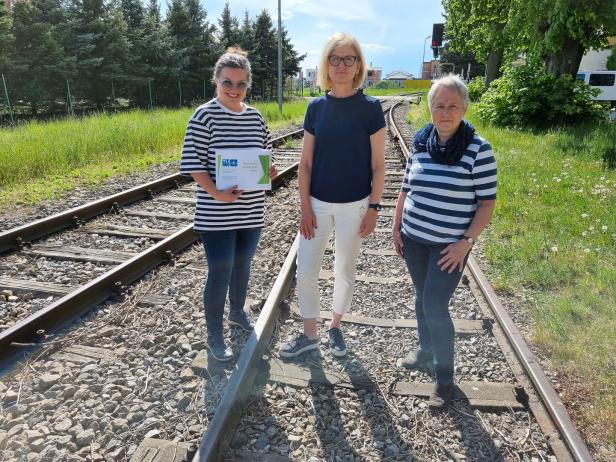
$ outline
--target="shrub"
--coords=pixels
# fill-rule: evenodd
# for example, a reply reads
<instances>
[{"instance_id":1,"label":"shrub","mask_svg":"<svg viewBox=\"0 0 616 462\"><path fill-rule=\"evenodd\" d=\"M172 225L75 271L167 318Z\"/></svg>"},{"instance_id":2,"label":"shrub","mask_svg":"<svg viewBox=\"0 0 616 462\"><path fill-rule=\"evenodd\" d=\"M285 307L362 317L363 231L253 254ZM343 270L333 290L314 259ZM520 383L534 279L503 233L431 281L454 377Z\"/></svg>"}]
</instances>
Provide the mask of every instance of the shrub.
<instances>
[{"instance_id":1,"label":"shrub","mask_svg":"<svg viewBox=\"0 0 616 462\"><path fill-rule=\"evenodd\" d=\"M479 101L484 93L485 93L486 89L483 77L477 76L470 81L467 85L470 100L474 102Z\"/></svg>"},{"instance_id":2,"label":"shrub","mask_svg":"<svg viewBox=\"0 0 616 462\"><path fill-rule=\"evenodd\" d=\"M558 77L545 73L540 67L531 65L509 67L501 78L494 80L477 105L477 112L481 118L497 125L521 127L546 127L605 119L605 108L602 103L593 100L592 97L598 94L598 90L594 89L569 75Z\"/></svg>"},{"instance_id":3,"label":"shrub","mask_svg":"<svg viewBox=\"0 0 616 462\"><path fill-rule=\"evenodd\" d=\"M616 47L613 47L611 53L607 59L607 63L606 66L607 70L616 70Z\"/></svg>"}]
</instances>

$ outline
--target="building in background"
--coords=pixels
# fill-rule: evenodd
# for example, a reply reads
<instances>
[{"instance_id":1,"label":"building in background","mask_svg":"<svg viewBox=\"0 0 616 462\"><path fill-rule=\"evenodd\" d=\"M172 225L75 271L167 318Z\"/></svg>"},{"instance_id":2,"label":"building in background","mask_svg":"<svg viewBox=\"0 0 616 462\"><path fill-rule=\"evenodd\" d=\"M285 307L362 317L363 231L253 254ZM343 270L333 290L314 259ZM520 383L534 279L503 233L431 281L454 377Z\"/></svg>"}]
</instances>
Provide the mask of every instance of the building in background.
<instances>
[{"instance_id":1,"label":"building in background","mask_svg":"<svg viewBox=\"0 0 616 462\"><path fill-rule=\"evenodd\" d=\"M317 74L317 68L312 68L314 69L306 69L305 71L304 86L312 88L316 86Z\"/></svg>"},{"instance_id":2,"label":"building in background","mask_svg":"<svg viewBox=\"0 0 616 462\"><path fill-rule=\"evenodd\" d=\"M424 62L422 68L422 73L421 80L431 80L436 79L441 77L441 68L440 64L441 64L439 60L433 60L428 62Z\"/></svg>"},{"instance_id":3,"label":"building in background","mask_svg":"<svg viewBox=\"0 0 616 462\"><path fill-rule=\"evenodd\" d=\"M382 69L378 67L373 67L371 62L370 65L366 69L364 87L369 87L378 84L381 80L382 73Z\"/></svg>"},{"instance_id":4,"label":"building in background","mask_svg":"<svg viewBox=\"0 0 616 462\"><path fill-rule=\"evenodd\" d=\"M401 70L397 70L387 74L383 79L383 81L391 82L391 86L403 87L406 80L411 80L414 78L412 74Z\"/></svg>"}]
</instances>

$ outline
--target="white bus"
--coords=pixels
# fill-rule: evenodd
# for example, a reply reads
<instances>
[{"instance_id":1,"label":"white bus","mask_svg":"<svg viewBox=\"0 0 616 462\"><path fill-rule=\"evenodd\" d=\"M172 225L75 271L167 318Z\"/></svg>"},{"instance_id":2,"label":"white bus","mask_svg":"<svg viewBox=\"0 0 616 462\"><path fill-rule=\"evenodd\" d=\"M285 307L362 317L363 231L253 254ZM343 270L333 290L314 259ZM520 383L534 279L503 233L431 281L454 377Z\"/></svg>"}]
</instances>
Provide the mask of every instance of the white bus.
<instances>
[{"instance_id":1,"label":"white bus","mask_svg":"<svg viewBox=\"0 0 616 462\"><path fill-rule=\"evenodd\" d=\"M600 89L602 92L593 99L603 101L607 101L611 103L613 107L616 107L616 71L578 71L577 75L577 79L581 80L592 87Z\"/></svg>"}]
</instances>

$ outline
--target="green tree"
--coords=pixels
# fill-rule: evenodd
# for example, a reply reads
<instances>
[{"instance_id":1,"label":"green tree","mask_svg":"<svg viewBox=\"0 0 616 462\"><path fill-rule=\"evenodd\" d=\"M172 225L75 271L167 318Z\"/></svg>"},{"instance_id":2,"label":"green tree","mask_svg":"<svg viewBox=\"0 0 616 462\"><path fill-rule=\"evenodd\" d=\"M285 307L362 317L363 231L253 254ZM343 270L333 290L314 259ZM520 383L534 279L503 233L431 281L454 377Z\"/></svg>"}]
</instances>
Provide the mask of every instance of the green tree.
<instances>
[{"instance_id":1,"label":"green tree","mask_svg":"<svg viewBox=\"0 0 616 462\"><path fill-rule=\"evenodd\" d=\"M14 43L13 36L11 32L11 18L6 9L5 2L4 0L0 0L0 73L7 74L11 68L11 58L14 52ZM1 87L0 91L4 91Z\"/></svg>"},{"instance_id":2,"label":"green tree","mask_svg":"<svg viewBox=\"0 0 616 462\"><path fill-rule=\"evenodd\" d=\"M546 71L550 74L557 76L568 74L574 77L579 67L580 62L585 52L591 48L604 48L607 44L607 38L616 32L616 2L612 0L520 0L521 6L527 11L518 10L518 16L525 15L529 22L532 17L534 26L531 33L530 51L543 58Z\"/></svg>"},{"instance_id":3,"label":"green tree","mask_svg":"<svg viewBox=\"0 0 616 462\"><path fill-rule=\"evenodd\" d=\"M71 0L70 9L70 22L71 28L69 40L65 45L66 49L76 58L77 74L74 89L82 98L92 100L97 108L102 108L110 101L112 86L112 82L125 82L130 79L127 69L130 64L130 43L128 39L127 26L120 8L114 4L105 4L104 0Z\"/></svg>"},{"instance_id":4,"label":"green tree","mask_svg":"<svg viewBox=\"0 0 616 462\"><path fill-rule=\"evenodd\" d=\"M250 56L252 51L254 43L254 27L253 23L250 18L247 9L244 15L244 19L241 27L239 31L239 43L242 49L248 52Z\"/></svg>"},{"instance_id":5,"label":"green tree","mask_svg":"<svg viewBox=\"0 0 616 462\"><path fill-rule=\"evenodd\" d=\"M14 4L12 12L12 34L15 40L14 47L13 68L10 74L14 83L15 91L19 98L29 104L31 115L37 115L43 105L49 106L54 100L62 97L65 92L65 79L71 75L74 69L74 61L65 55L63 48L59 40L59 30L56 25L48 20L53 19L57 20L62 17L62 11L58 2L33 0L22 0Z\"/></svg>"},{"instance_id":6,"label":"green tree","mask_svg":"<svg viewBox=\"0 0 616 462\"><path fill-rule=\"evenodd\" d=\"M273 98L275 94L274 89L277 72L277 38L269 13L264 9L255 20L254 29L254 44L251 62L253 73L253 93L264 99Z\"/></svg>"},{"instance_id":7,"label":"green tree","mask_svg":"<svg viewBox=\"0 0 616 462\"><path fill-rule=\"evenodd\" d=\"M227 49L228 47L235 46L240 44L240 28L238 19L232 15L229 7L229 3L227 2L221 14L221 16L218 20L219 28L218 40L223 49Z\"/></svg>"},{"instance_id":8,"label":"green tree","mask_svg":"<svg viewBox=\"0 0 616 462\"><path fill-rule=\"evenodd\" d=\"M515 50L515 44L511 43L511 36L508 32L507 27L514 0L443 0L443 6L446 14L445 37L449 42L451 51L459 53L470 53L477 57L478 61L485 64L486 86L500 75L504 56L507 50Z\"/></svg>"}]
</instances>

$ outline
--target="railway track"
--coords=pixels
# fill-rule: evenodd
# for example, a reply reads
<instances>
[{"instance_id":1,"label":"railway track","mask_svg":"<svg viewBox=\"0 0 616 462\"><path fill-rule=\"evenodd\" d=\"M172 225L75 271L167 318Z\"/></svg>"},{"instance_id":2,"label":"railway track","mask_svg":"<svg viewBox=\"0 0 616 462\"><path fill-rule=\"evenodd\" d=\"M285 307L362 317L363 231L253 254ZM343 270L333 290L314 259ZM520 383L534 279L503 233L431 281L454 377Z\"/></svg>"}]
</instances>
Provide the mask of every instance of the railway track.
<instances>
[{"instance_id":1,"label":"railway track","mask_svg":"<svg viewBox=\"0 0 616 462\"><path fill-rule=\"evenodd\" d=\"M410 139L408 132L388 140L385 206L375 234L365 242L358 266L358 282L354 307L344 326L351 352L345 360L334 360L325 353L304 357L305 364L281 361L275 352L280 342L299 326L293 284L296 225L299 213L296 180L283 178L291 187L278 189L267 200L266 226L253 267L249 305L260 313L254 335L233 333L232 344L238 360L234 367L210 361L204 349L200 293L205 270L200 247L187 242L183 250L162 246L179 223L170 215L190 215L194 194L187 185L179 185L163 199L156 191L144 193L159 199L155 205L115 206L111 222L103 226L96 217L73 233L80 244L86 241L122 253L128 235L104 234L101 229L123 233L122 227L166 231L157 236L140 234L129 239L134 254L155 243L154 270L131 276L136 282L126 291L130 278L121 281L116 273L97 300L87 298L87 310L98 306L62 332L56 329L68 322L64 318L51 325L42 320L23 337L11 337L0 351L9 363L27 350L30 354L0 382L0 454L22 460L54 460L180 460L195 456L197 460L380 460L589 460L575 455L533 388L489 308L489 300L481 291L481 274L470 271L453 299L452 313L457 320L456 373L461 392L450 414L431 417L424 404L432 380L428 373L402 371L394 361L416 343L411 284L402 262L392 255L389 230L403 165L394 138ZM44 270L62 284L86 282L109 272L106 265L80 261L78 270L69 259L32 267L13 251L0 263L18 274L28 270L31 281ZM276 155L279 171L297 160L299 148L281 139ZM322 271L324 307L331 298L331 250ZM60 234L48 239L65 251L73 240ZM43 304L40 312L68 297L72 292ZM50 245L48 241L25 246L27 251ZM48 261L39 254L32 261ZM147 220L135 227L135 218ZM24 237L13 248L26 244ZM7 345L13 355L4 356Z\"/></svg>"}]
</instances>

